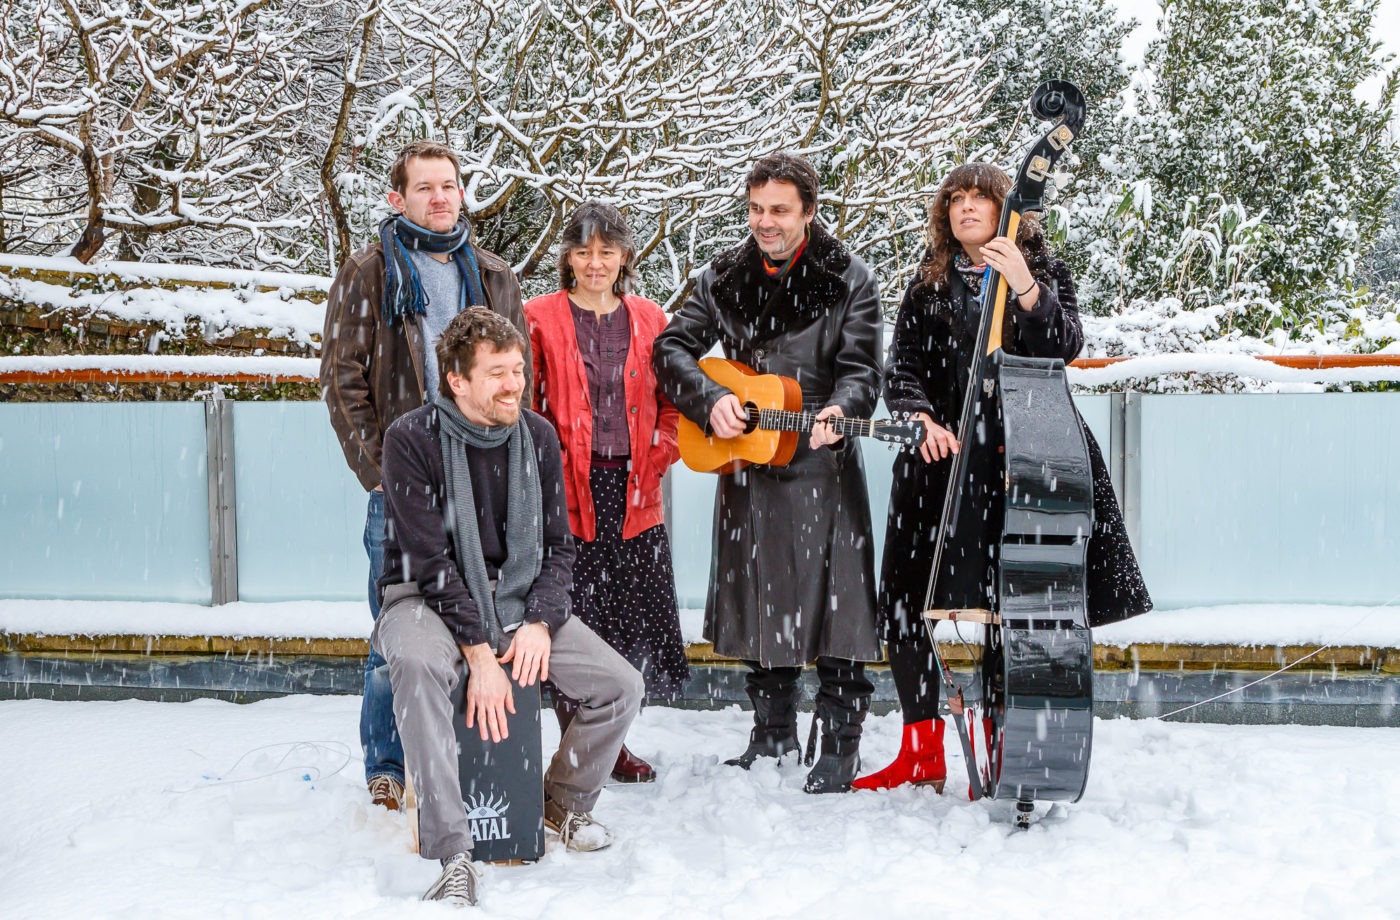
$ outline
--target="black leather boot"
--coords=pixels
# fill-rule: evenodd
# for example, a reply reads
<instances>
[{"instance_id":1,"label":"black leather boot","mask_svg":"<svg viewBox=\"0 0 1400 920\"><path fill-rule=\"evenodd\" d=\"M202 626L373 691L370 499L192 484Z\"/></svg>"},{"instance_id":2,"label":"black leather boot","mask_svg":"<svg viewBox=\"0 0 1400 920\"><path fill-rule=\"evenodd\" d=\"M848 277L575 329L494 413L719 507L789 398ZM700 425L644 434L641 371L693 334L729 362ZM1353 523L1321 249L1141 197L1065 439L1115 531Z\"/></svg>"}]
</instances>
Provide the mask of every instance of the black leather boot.
<instances>
[{"instance_id":1,"label":"black leather boot","mask_svg":"<svg viewBox=\"0 0 1400 920\"><path fill-rule=\"evenodd\" d=\"M778 758L787 753L800 750L796 729L797 682L795 676L790 682L785 680L774 686L770 680L750 680L746 689L754 707L754 726L750 734L750 742L743 754L725 761L726 765L743 767L747 771L760 756Z\"/></svg>"},{"instance_id":2,"label":"black leather boot","mask_svg":"<svg viewBox=\"0 0 1400 920\"><path fill-rule=\"evenodd\" d=\"M873 687L865 677L863 663L823 658L816 663L822 686L816 698L816 714L821 730L821 752L806 779L804 791L814 794L847 792L860 770L859 745L865 715L868 710Z\"/></svg>"},{"instance_id":3,"label":"black leather boot","mask_svg":"<svg viewBox=\"0 0 1400 920\"><path fill-rule=\"evenodd\" d=\"M860 770L859 748L860 726L843 725L831 731L827 717L821 715L822 724L821 753L807 776L804 786L804 792L816 794L847 792Z\"/></svg>"},{"instance_id":4,"label":"black leather boot","mask_svg":"<svg viewBox=\"0 0 1400 920\"><path fill-rule=\"evenodd\" d=\"M767 729L756 726L750 732L750 743L743 753L725 761L725 765L738 766L748 770L759 757L779 758L785 754L801 750L794 725L789 733L775 734Z\"/></svg>"}]
</instances>

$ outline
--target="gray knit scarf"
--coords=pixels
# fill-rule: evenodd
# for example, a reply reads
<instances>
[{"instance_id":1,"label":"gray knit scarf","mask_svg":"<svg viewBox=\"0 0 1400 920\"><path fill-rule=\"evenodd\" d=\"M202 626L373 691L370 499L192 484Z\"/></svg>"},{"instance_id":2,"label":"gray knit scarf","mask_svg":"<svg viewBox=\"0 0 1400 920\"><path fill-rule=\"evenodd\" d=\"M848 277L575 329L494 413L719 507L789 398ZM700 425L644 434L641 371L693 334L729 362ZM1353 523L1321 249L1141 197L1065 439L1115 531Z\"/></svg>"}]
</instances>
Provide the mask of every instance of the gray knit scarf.
<instances>
[{"instance_id":1,"label":"gray knit scarf","mask_svg":"<svg viewBox=\"0 0 1400 920\"><path fill-rule=\"evenodd\" d=\"M447 483L445 521L454 541L456 562L477 605L486 639L498 655L504 652L511 632L523 622L526 596L541 570L543 547L542 499L532 439L523 417L512 426L480 426L466 419L453 402L440 395L434 399L440 421L441 447ZM468 448L486 449L509 443L506 533L507 559L499 570L496 588L492 591L483 556L477 513L467 456Z\"/></svg>"}]
</instances>

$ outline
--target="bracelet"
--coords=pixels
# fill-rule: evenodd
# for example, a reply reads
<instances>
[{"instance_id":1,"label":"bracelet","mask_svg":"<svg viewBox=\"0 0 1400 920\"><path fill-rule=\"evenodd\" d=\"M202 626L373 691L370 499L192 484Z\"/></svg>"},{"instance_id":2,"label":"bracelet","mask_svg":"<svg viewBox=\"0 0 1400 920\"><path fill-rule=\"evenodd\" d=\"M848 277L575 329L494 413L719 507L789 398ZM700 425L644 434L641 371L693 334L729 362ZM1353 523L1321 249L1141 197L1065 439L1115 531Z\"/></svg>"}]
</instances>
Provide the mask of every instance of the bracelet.
<instances>
[{"instance_id":1,"label":"bracelet","mask_svg":"<svg viewBox=\"0 0 1400 920\"><path fill-rule=\"evenodd\" d=\"M1013 291L1015 297L1018 299L1029 293L1033 290L1039 285L1033 279L1032 285L1022 292L1016 293Z\"/></svg>"}]
</instances>

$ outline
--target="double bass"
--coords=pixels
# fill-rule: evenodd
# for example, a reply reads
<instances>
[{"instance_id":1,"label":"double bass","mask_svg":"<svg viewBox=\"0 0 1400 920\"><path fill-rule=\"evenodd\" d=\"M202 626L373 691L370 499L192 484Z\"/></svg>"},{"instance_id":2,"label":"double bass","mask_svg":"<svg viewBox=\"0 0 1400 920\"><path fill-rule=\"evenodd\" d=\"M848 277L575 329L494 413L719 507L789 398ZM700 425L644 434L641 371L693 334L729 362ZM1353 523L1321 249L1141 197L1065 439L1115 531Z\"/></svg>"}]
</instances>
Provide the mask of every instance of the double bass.
<instances>
[{"instance_id":1,"label":"double bass","mask_svg":"<svg viewBox=\"0 0 1400 920\"><path fill-rule=\"evenodd\" d=\"M1087 613L1085 578L1086 552L1093 525L1092 475L1087 443L1070 397L1063 360L1014 356L1003 351L1001 337L1009 289L1006 280L991 268L984 282L981 320L957 432L959 449L954 458L935 540L923 618L969 775L971 797L1016 801L1018 826L1027 827L1037 801L1078 801L1085 789L1092 746L1093 648ZM933 609L943 553L958 524L971 455L991 452L994 430L1001 433L1004 491L994 610ZM1005 199L997 235L1015 239L1024 215L1040 210L1050 170L1081 129L1085 115L1084 95L1071 82L1049 81L1036 88L1029 107L1038 118L1054 123L1028 152ZM940 619L979 624L983 630L977 698L967 699L935 642L934 627Z\"/></svg>"}]
</instances>

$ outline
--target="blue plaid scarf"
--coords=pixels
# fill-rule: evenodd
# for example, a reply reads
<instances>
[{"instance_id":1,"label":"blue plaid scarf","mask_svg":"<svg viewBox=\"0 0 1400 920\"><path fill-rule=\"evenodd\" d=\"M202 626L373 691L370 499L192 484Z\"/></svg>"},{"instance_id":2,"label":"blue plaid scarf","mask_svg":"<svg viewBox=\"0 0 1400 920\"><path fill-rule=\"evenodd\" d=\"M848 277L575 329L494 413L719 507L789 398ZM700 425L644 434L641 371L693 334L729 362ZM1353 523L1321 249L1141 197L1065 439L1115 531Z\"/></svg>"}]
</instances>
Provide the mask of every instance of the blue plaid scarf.
<instances>
[{"instance_id":1,"label":"blue plaid scarf","mask_svg":"<svg viewBox=\"0 0 1400 920\"><path fill-rule=\"evenodd\" d=\"M418 272L409 255L410 248L437 254L450 253L463 279L461 301L458 305L458 312L470 306L486 306L479 267L470 245L470 225L465 217L460 217L452 230L446 233L437 233L419 226L401 214L381 221L379 231L386 264L386 276L382 306L385 322L391 325L410 315L425 315L426 299Z\"/></svg>"}]
</instances>

